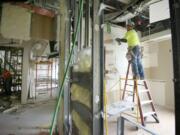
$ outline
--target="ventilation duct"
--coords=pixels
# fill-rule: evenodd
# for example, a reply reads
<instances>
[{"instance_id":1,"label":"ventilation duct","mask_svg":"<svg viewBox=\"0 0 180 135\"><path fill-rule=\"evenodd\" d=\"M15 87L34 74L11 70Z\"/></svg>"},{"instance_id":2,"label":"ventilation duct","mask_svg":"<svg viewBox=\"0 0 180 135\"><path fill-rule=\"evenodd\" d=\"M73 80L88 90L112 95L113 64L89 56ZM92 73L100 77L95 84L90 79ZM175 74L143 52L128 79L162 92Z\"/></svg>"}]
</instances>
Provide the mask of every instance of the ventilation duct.
<instances>
[{"instance_id":1,"label":"ventilation duct","mask_svg":"<svg viewBox=\"0 0 180 135\"><path fill-rule=\"evenodd\" d=\"M147 9L151 4L161 1L162 0L146 0L142 2L141 2L137 5L133 5L128 8L132 8L131 11L128 11L128 9L121 15L119 17L115 17L115 19L110 22L114 22L113 23L125 22L125 21L130 19L136 16L142 12L142 11Z\"/></svg>"},{"instance_id":2,"label":"ventilation duct","mask_svg":"<svg viewBox=\"0 0 180 135\"><path fill-rule=\"evenodd\" d=\"M121 22L125 22L125 21L130 19L136 16L137 15L130 12L127 12L125 13L121 16L110 22L112 22L116 23Z\"/></svg>"},{"instance_id":3,"label":"ventilation duct","mask_svg":"<svg viewBox=\"0 0 180 135\"><path fill-rule=\"evenodd\" d=\"M125 4L129 4L132 0L117 0L120 2Z\"/></svg>"}]
</instances>

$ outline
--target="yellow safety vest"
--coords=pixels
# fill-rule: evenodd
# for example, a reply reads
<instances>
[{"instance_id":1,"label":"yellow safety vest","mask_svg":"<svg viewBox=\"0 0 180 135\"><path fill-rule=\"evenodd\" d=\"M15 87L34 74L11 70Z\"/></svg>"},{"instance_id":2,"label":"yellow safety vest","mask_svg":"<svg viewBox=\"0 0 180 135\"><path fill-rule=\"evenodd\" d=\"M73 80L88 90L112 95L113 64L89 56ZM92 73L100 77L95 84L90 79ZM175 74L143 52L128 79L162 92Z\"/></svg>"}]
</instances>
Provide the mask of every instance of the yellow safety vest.
<instances>
[{"instance_id":1,"label":"yellow safety vest","mask_svg":"<svg viewBox=\"0 0 180 135\"><path fill-rule=\"evenodd\" d=\"M127 31L124 38L126 39L129 47L133 47L137 45L140 45L140 41L137 33L135 30L130 30L128 31Z\"/></svg>"}]
</instances>

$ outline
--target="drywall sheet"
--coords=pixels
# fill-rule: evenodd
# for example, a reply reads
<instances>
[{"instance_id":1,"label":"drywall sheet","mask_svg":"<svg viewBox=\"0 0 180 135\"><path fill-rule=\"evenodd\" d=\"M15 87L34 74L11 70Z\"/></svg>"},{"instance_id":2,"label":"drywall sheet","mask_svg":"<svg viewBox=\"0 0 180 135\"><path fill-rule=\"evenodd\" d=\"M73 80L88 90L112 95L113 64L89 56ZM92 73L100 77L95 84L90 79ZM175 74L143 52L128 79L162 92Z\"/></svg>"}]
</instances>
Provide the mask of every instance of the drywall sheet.
<instances>
[{"instance_id":1,"label":"drywall sheet","mask_svg":"<svg viewBox=\"0 0 180 135\"><path fill-rule=\"evenodd\" d=\"M162 0L162 1L155 3L151 5L150 6L150 23L152 23L163 20L170 18L169 4L168 0Z\"/></svg>"},{"instance_id":2,"label":"drywall sheet","mask_svg":"<svg viewBox=\"0 0 180 135\"><path fill-rule=\"evenodd\" d=\"M159 46L158 45L160 44L156 43L152 42L154 43L151 43L143 45L144 49L143 54L143 60L142 58L144 68L157 67L158 67L159 62L158 61Z\"/></svg>"},{"instance_id":3,"label":"drywall sheet","mask_svg":"<svg viewBox=\"0 0 180 135\"><path fill-rule=\"evenodd\" d=\"M9 4L3 4L2 12L1 27L1 32L3 36L3 37L7 38L20 39L25 40L29 40L30 38L30 32L31 18L31 14L27 9L16 6Z\"/></svg>"},{"instance_id":4,"label":"drywall sheet","mask_svg":"<svg viewBox=\"0 0 180 135\"><path fill-rule=\"evenodd\" d=\"M31 32L31 37L34 39L42 39L51 40L55 40L56 35L55 30L55 20L52 18L45 16L39 15L34 13L33 15L32 13L32 17Z\"/></svg>"},{"instance_id":5,"label":"drywall sheet","mask_svg":"<svg viewBox=\"0 0 180 135\"><path fill-rule=\"evenodd\" d=\"M157 67L158 65L158 53L150 53L149 56L149 63L151 67Z\"/></svg>"},{"instance_id":6,"label":"drywall sheet","mask_svg":"<svg viewBox=\"0 0 180 135\"><path fill-rule=\"evenodd\" d=\"M149 81L148 84L150 85L148 85L150 89L150 90L154 103L158 105L165 106L165 98L166 94L165 92L166 86L166 82L164 81L159 80L155 80L153 81Z\"/></svg>"}]
</instances>

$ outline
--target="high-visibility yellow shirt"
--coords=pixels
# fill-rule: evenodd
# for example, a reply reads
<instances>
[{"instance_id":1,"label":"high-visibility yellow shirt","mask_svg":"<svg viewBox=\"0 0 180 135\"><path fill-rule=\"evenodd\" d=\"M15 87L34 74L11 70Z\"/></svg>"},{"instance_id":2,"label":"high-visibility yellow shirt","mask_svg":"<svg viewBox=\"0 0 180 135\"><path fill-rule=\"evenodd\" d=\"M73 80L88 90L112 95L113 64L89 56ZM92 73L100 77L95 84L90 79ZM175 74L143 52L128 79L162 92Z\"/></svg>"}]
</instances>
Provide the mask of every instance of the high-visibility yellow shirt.
<instances>
[{"instance_id":1,"label":"high-visibility yellow shirt","mask_svg":"<svg viewBox=\"0 0 180 135\"><path fill-rule=\"evenodd\" d=\"M128 31L127 31L124 38L126 39L129 47L133 47L137 45L140 45L140 41L137 33L135 30L130 30Z\"/></svg>"}]
</instances>

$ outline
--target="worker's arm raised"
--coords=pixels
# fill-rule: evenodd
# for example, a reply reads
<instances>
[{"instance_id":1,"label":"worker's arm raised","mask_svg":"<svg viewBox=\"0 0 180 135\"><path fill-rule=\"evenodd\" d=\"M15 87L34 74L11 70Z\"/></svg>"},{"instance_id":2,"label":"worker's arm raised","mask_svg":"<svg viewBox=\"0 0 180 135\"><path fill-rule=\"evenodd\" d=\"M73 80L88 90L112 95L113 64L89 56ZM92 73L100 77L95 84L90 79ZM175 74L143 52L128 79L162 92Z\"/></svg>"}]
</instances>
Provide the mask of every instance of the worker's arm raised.
<instances>
[{"instance_id":1,"label":"worker's arm raised","mask_svg":"<svg viewBox=\"0 0 180 135\"><path fill-rule=\"evenodd\" d=\"M119 43L120 46L121 44L121 42L127 42L127 39L123 38L122 39L118 38L114 39Z\"/></svg>"}]
</instances>

